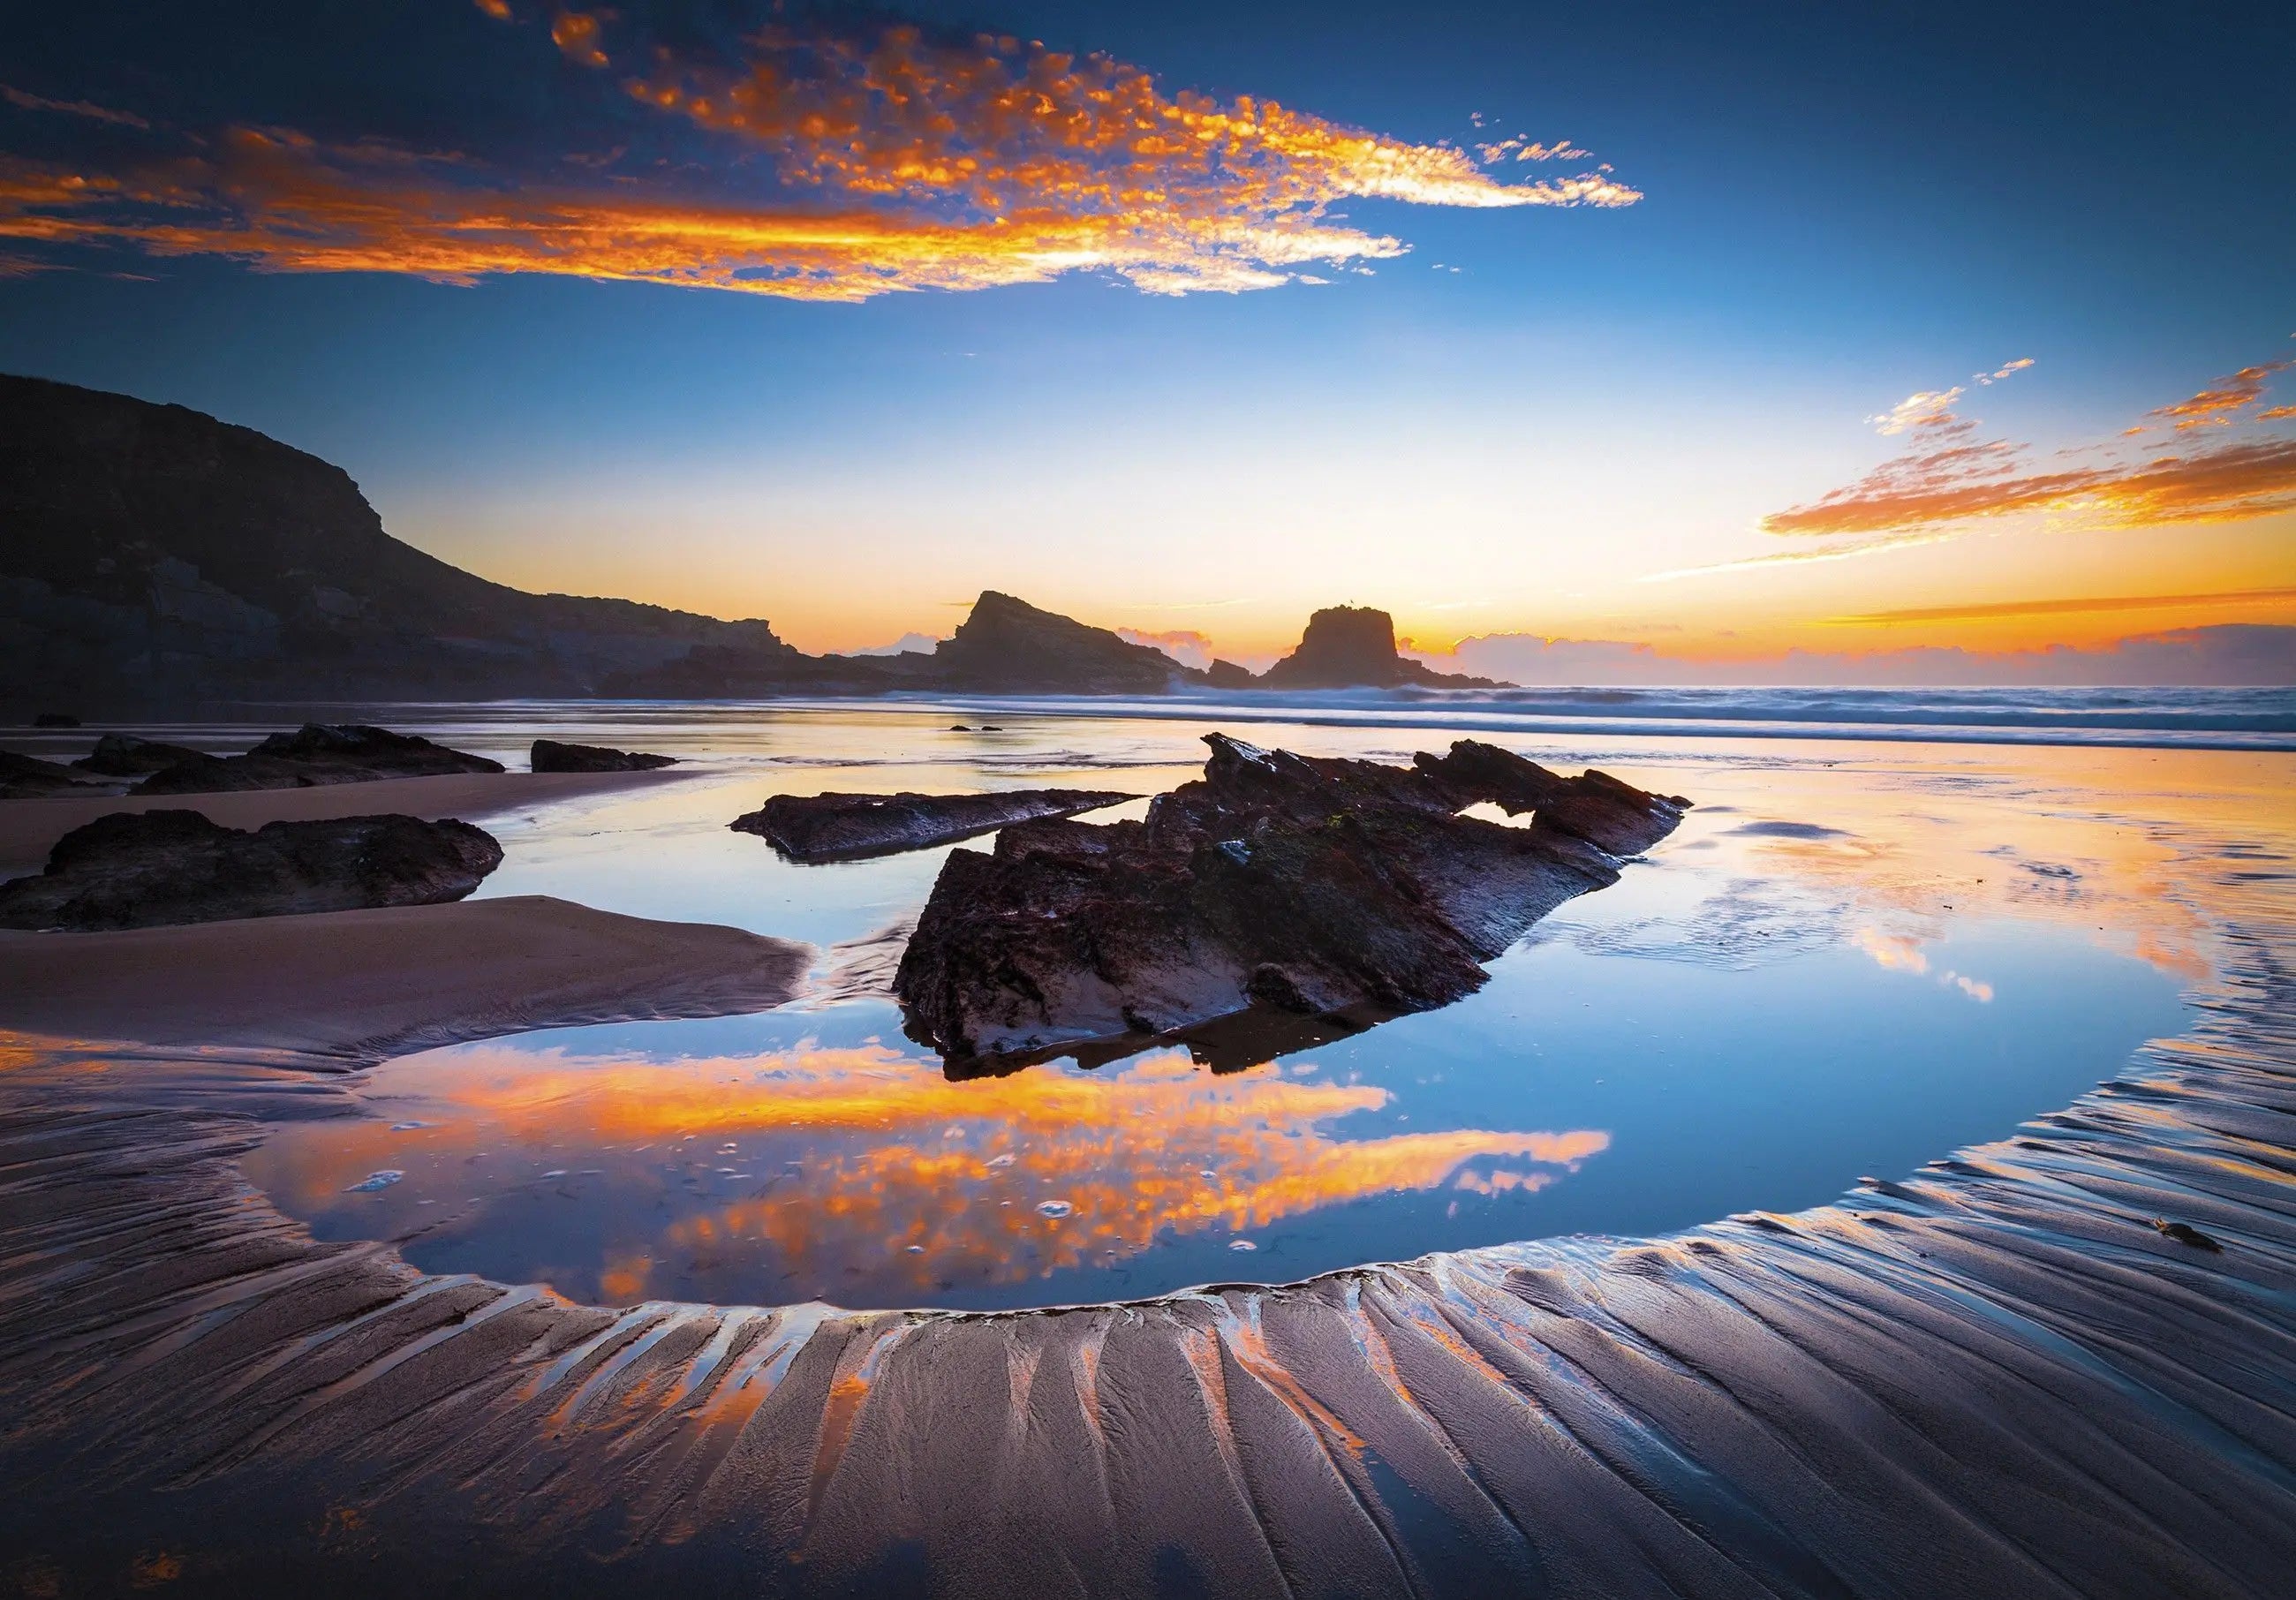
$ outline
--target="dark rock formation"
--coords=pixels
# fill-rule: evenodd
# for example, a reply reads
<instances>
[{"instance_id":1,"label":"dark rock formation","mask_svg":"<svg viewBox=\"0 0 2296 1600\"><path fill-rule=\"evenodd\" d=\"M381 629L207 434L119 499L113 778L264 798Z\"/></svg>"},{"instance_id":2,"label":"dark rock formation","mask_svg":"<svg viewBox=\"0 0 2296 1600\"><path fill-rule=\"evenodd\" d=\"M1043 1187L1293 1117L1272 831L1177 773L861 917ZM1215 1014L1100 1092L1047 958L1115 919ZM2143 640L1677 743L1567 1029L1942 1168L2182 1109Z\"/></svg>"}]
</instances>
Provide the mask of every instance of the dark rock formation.
<instances>
[{"instance_id":1,"label":"dark rock formation","mask_svg":"<svg viewBox=\"0 0 2296 1600\"><path fill-rule=\"evenodd\" d=\"M43 874L0 883L0 926L18 929L93 931L391 906L433 904L463 898L501 862L502 849L493 838L471 824L390 815L270 824L253 833L226 828L191 810L158 810L110 815L67 833L54 847Z\"/></svg>"},{"instance_id":2,"label":"dark rock formation","mask_svg":"<svg viewBox=\"0 0 2296 1600\"><path fill-rule=\"evenodd\" d=\"M528 594L467 573L393 538L342 469L249 430L186 409L26 377L0 380L0 697L80 703L178 704L205 697L367 698L416 694L437 698L594 693L610 679L712 651L746 669L804 661L761 620L731 622L625 601Z\"/></svg>"},{"instance_id":3,"label":"dark rock formation","mask_svg":"<svg viewBox=\"0 0 2296 1600\"><path fill-rule=\"evenodd\" d=\"M31 721L34 728L49 729L65 729L77 728L81 726L81 718L71 714L56 712L42 712L35 715Z\"/></svg>"},{"instance_id":4,"label":"dark rock formation","mask_svg":"<svg viewBox=\"0 0 2296 1600\"><path fill-rule=\"evenodd\" d=\"M1496 680L1442 674L1398 654L1390 614L1375 609L1342 606L1317 611L1311 616L1299 648L1255 680L1259 686L1286 689L1310 689L1415 685L1443 688L1505 687Z\"/></svg>"},{"instance_id":5,"label":"dark rock formation","mask_svg":"<svg viewBox=\"0 0 2296 1600\"><path fill-rule=\"evenodd\" d=\"M1249 1008L1365 1019L1443 1005L1480 988L1488 961L1556 904L1617 880L1617 850L1644 849L1676 826L1685 801L1650 795L1595 772L1567 780L1519 757L1469 741L1409 767L1263 751L1215 734L1204 776L1154 800L1146 821L1099 825L1049 820L1005 828L990 855L960 849L948 857L895 979L911 1036L954 1058L993 1055L1115 1038L1159 1036ZM1460 808L1484 801L1532 813L1528 827L1456 816Z\"/></svg>"},{"instance_id":6,"label":"dark rock formation","mask_svg":"<svg viewBox=\"0 0 2296 1600\"><path fill-rule=\"evenodd\" d=\"M112 792L88 786L102 781L73 767L9 751L0 751L0 799L46 798L62 795L83 795Z\"/></svg>"},{"instance_id":7,"label":"dark rock formation","mask_svg":"<svg viewBox=\"0 0 2296 1600\"><path fill-rule=\"evenodd\" d=\"M939 644L933 656L911 658L940 685L964 691L1015 693L1163 693L1178 684L1202 678L1158 650L1127 641L1111 630L1088 626L995 591L983 591L954 636Z\"/></svg>"},{"instance_id":8,"label":"dark rock formation","mask_svg":"<svg viewBox=\"0 0 2296 1600\"><path fill-rule=\"evenodd\" d=\"M184 794L302 787L409 776L504 772L501 762L447 748L426 739L370 726L308 724L294 733L271 734L243 755L226 757L197 754L160 769L135 788L138 794Z\"/></svg>"},{"instance_id":9,"label":"dark rock formation","mask_svg":"<svg viewBox=\"0 0 2296 1600\"><path fill-rule=\"evenodd\" d=\"M112 777L141 777L156 773L184 761L204 759L204 752L187 747L143 738L134 735L116 733L101 735L93 752L70 763L77 769Z\"/></svg>"},{"instance_id":10,"label":"dark rock formation","mask_svg":"<svg viewBox=\"0 0 2296 1600\"><path fill-rule=\"evenodd\" d=\"M533 743L529 761L531 772L609 772L653 770L676 764L676 758L651 753L627 751L611 748L539 739Z\"/></svg>"},{"instance_id":11,"label":"dark rock formation","mask_svg":"<svg viewBox=\"0 0 2296 1600\"><path fill-rule=\"evenodd\" d=\"M784 857L808 864L891 854L942 844L1033 820L1065 817L1138 798L1117 792L1048 789L955 795L825 793L812 797L775 795L758 810L736 818L731 828L765 837Z\"/></svg>"},{"instance_id":12,"label":"dark rock formation","mask_svg":"<svg viewBox=\"0 0 2296 1600\"><path fill-rule=\"evenodd\" d=\"M1237 663L1222 659L1214 659L1204 672L1204 682L1207 686L1220 689L1250 688L1257 682L1255 676L1247 669Z\"/></svg>"}]
</instances>

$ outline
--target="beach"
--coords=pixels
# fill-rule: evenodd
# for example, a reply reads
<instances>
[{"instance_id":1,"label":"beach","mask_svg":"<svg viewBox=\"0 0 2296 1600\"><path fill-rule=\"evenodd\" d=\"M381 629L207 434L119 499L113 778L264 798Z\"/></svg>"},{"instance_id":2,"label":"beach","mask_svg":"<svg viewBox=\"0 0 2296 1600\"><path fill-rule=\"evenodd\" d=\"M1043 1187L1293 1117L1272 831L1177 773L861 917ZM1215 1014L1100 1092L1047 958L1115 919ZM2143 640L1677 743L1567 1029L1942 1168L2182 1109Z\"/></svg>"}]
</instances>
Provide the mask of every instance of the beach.
<instances>
[{"instance_id":1,"label":"beach","mask_svg":"<svg viewBox=\"0 0 2296 1600\"><path fill-rule=\"evenodd\" d=\"M950 736L945 709L756 711L740 735L696 724L691 780L498 813L505 865L461 905L0 942L13 1009L1 1081L0 1391L15 1415L7 1538L41 1571L98 1587L143 1560L201 1577L398 1592L410 1581L620 1588L741 1579L780 1593L1503 1591L2243 1595L2292 1553L2282 1396L2296 1376L2296 1234L2284 1204L2296 1071L2287 753L1553 736L1523 748L1689 794L1689 821L1618 883L1557 911L1459 1005L1215 1071L1176 1051L955 1082L897 1035L883 963L947 851L807 869L723 825L770 792L1089 783L1152 792L1189 774L1191 726L1025 713L987 743ZM1400 726L1292 726L1255 737L1330 753L1440 748L1448 734L1423 712Z\"/></svg>"}]
</instances>

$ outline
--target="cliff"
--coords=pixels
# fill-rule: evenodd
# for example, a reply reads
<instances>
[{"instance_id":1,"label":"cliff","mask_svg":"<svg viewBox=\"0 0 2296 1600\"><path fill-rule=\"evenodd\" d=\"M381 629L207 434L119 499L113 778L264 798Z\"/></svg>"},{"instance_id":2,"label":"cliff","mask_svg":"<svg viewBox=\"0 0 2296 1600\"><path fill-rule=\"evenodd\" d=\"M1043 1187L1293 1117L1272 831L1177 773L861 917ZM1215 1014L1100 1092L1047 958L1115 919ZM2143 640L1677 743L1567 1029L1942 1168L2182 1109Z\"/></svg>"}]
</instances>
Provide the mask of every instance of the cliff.
<instances>
[{"instance_id":1,"label":"cliff","mask_svg":"<svg viewBox=\"0 0 2296 1600\"><path fill-rule=\"evenodd\" d=\"M390 537L348 474L316 456L197 412L30 378L0 376L0 681L28 700L58 695L79 703L147 702L278 693L301 699L373 695L582 694L706 650L758 670L806 661L760 620L732 622L627 601L530 594L470 574Z\"/></svg>"}]
</instances>

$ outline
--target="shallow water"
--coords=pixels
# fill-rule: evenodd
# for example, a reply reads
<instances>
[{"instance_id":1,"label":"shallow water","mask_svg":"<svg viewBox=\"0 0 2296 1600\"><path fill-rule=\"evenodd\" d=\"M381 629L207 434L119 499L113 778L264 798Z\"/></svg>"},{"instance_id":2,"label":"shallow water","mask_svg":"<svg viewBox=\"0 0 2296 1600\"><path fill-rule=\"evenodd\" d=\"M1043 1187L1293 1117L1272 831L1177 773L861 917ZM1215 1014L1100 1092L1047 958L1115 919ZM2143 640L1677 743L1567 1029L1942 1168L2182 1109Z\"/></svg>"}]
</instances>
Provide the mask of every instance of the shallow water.
<instances>
[{"instance_id":1,"label":"shallow water","mask_svg":"<svg viewBox=\"0 0 2296 1600\"><path fill-rule=\"evenodd\" d=\"M950 734L948 707L696 712L554 708L568 732L686 753L701 776L491 823L509 853L484 894L549 893L634 915L728 923L818 946L814 993L799 1005L754 1017L565 1030L413 1055L365 1075L360 1117L281 1124L245 1163L250 1175L324 1238L397 1238L416 1266L548 1284L573 1298L996 1308L1144 1295L1212 1281L1281 1281L1376 1259L1576 1232L1654 1234L1731 1213L1823 1203L1866 1174L1891 1177L2056 1107L2185 1021L2180 993L2213 963L2209 921L2180 898L2151 796L2210 792L2237 809L2281 791L2283 756L1626 738L1506 742L1566 770L1588 763L1700 802L1682 828L1610 889L1568 904L1496 964L1481 993L1338 1041L1278 1044L1211 1065L1165 1048L1085 1071L1069 1062L961 1083L904 1037L882 981L947 851L800 868L724 825L776 790L971 788L1089 780L1150 793L1193 775L1197 725L1008 709L999 734ZM1259 727L1255 738L1316 752L1396 755L1448 743L1448 728ZM491 715L432 726L402 710L397 722L487 750Z\"/></svg>"}]
</instances>

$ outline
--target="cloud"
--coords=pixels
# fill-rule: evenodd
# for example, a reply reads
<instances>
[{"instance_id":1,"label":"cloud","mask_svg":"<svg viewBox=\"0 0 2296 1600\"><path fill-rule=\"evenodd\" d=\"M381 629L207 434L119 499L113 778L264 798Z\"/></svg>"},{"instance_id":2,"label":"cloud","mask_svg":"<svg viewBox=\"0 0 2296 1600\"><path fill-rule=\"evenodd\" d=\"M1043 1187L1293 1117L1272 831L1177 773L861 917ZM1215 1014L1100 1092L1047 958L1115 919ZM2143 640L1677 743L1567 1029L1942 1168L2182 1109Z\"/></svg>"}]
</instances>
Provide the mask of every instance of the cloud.
<instances>
[{"instance_id":1,"label":"cloud","mask_svg":"<svg viewBox=\"0 0 2296 1600\"><path fill-rule=\"evenodd\" d=\"M1951 409L1964 390L1917 392L1873 421L1883 435L1914 434L1923 445L1879 465L1857 480L1816 501L1764 517L1762 529L1778 535L1857 537L1861 543L1827 554L1866 554L1914 536L2020 513L2079 513L2109 526L2131 528L2241 521L2296 508L2296 439L2271 437L2180 450L2140 461L2113 458L2114 451L2087 452L2095 464L2034 470L2023 464L2024 445L1974 439L1975 425ZM2149 414L2175 421L2178 429L2228 423L2261 396L2270 375L2292 365L2284 359L2243 369L2190 398ZM1654 576L1666 577L1757 564L1769 557ZM2257 420L2283 420L2296 408L2272 408ZM1990 375L1997 380L2030 363L2013 362ZM2083 450L2058 452L2078 460Z\"/></svg>"},{"instance_id":2,"label":"cloud","mask_svg":"<svg viewBox=\"0 0 2296 1600\"><path fill-rule=\"evenodd\" d=\"M2240 413L2259 400L2273 375L2296 364L2288 358L2246 367L2221 379L2186 399L2155 410L2148 415L2170 422L2178 432L2203 427L2231 425ZM2276 407L2262 414L2271 419L2296 414L2296 408Z\"/></svg>"},{"instance_id":3,"label":"cloud","mask_svg":"<svg viewBox=\"0 0 2296 1600\"><path fill-rule=\"evenodd\" d=\"M1980 385L1988 386L1999 381L2034 365L2034 358L2025 357L2010 361L1989 373L1974 374L1973 381Z\"/></svg>"},{"instance_id":4,"label":"cloud","mask_svg":"<svg viewBox=\"0 0 2296 1600\"><path fill-rule=\"evenodd\" d=\"M218 255L270 271L390 271L464 284L494 274L537 272L830 300L857 300L896 291L979 289L1101 272L1150 293L1238 292L1282 286L1309 266L1347 266L1404 254L1402 240L1332 219L1334 204L1364 199L1464 209L1620 207L1643 197L1604 170L1504 183L1464 147L1402 142L1246 95L1229 100L1164 88L1149 73L1100 55L1075 56L1009 37L949 38L899 23L847 32L772 20L735 45L709 49L648 34L643 16L565 10L550 18L565 105L587 107L547 152L418 153L379 136L330 139L244 123L70 160L0 155L0 237L48 249L111 245L162 256Z\"/></svg>"},{"instance_id":5,"label":"cloud","mask_svg":"<svg viewBox=\"0 0 2296 1600\"><path fill-rule=\"evenodd\" d=\"M2091 650L2056 645L2030 650L1987 651L1954 647L1923 647L1874 652L1785 651L1764 657L1718 661L1664 654L1646 644L1620 641L1547 638L1528 634L1498 634L1464 639L1451 656L1429 659L1440 669L1490 677L1529 687L1572 685L2085 685L2296 686L2296 626L2228 624L2136 636Z\"/></svg>"},{"instance_id":6,"label":"cloud","mask_svg":"<svg viewBox=\"0 0 2296 1600\"><path fill-rule=\"evenodd\" d=\"M20 110L62 113L90 120L138 129L148 129L151 124L144 119L132 113L113 110L83 100L65 102L37 95L4 85L0 85L0 98Z\"/></svg>"},{"instance_id":7,"label":"cloud","mask_svg":"<svg viewBox=\"0 0 2296 1600\"><path fill-rule=\"evenodd\" d=\"M2087 613L2152 609L2194 609L2296 603L2296 588L2284 587L2200 594L2054 599L1895 610L1826 619L1827 625L1865 626Z\"/></svg>"},{"instance_id":8,"label":"cloud","mask_svg":"<svg viewBox=\"0 0 2296 1600\"><path fill-rule=\"evenodd\" d=\"M1152 632L1119 627L1114 631L1126 641L1160 650L1185 666L1200 669L1210 667L1217 653L1211 637L1199 631L1182 629Z\"/></svg>"},{"instance_id":9,"label":"cloud","mask_svg":"<svg viewBox=\"0 0 2296 1600\"><path fill-rule=\"evenodd\" d=\"M1935 430L1962 425L1951 408L1965 391L1961 386L1940 391L1919 391L1906 398L1888 412L1866 419L1882 435L1895 436L1918 430Z\"/></svg>"},{"instance_id":10,"label":"cloud","mask_svg":"<svg viewBox=\"0 0 2296 1600\"><path fill-rule=\"evenodd\" d=\"M2109 526L2133 528L2242 521L2296 508L2296 439L2269 439L2157 457L2139 464L2007 473L1944 464L1892 463L1818 501L1764 518L1762 528L1774 534L1821 536L1896 532L2031 512L2083 512Z\"/></svg>"}]
</instances>

